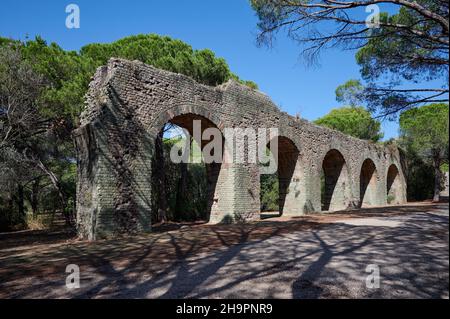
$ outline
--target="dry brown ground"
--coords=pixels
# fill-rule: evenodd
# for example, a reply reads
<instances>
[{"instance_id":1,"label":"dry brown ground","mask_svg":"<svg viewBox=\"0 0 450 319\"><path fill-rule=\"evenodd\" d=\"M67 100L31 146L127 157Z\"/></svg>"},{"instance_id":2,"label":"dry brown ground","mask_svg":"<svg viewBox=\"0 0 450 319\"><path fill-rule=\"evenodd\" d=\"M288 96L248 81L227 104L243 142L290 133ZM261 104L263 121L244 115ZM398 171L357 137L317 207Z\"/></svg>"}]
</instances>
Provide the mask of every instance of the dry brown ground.
<instances>
[{"instance_id":1,"label":"dry brown ground","mask_svg":"<svg viewBox=\"0 0 450 319\"><path fill-rule=\"evenodd\" d=\"M315 233L340 221L356 218L378 217L400 217L418 213L448 210L448 204L410 203L406 205L394 207L382 207L289 218L280 217L240 225L172 224L157 228L154 233L131 237L93 242L79 241L71 230L21 232L0 234L0 298L54 298L79 297L83 298L104 297L146 297L138 290L129 289L136 282L154 282L172 274L177 269L182 268L186 260L221 254L225 255L237 245L247 245L264 242L269 239L299 233ZM75 293L65 291L65 267L69 264L78 264L83 273L82 283L87 288ZM282 259L278 262L271 262L270 266L264 268L264 273L270 274L285 266L286 261ZM439 228L430 232L439 240L446 241L448 254L448 230ZM185 297L190 295L182 293L173 295L162 295L162 297ZM119 289L130 290L128 294L116 294ZM203 295L203 297L221 297L225 295Z\"/></svg>"}]
</instances>

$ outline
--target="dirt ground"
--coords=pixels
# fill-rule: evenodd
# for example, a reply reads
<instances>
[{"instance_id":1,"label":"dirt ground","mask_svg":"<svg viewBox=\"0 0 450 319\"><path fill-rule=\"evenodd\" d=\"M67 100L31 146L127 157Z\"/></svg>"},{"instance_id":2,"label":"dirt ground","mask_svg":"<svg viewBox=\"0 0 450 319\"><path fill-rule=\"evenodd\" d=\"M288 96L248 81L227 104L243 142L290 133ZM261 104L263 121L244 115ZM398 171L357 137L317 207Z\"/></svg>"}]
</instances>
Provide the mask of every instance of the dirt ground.
<instances>
[{"instance_id":1,"label":"dirt ground","mask_svg":"<svg viewBox=\"0 0 450 319\"><path fill-rule=\"evenodd\" d=\"M273 218L241 225L172 224L161 227L153 233L139 236L93 242L78 241L73 232L65 230L6 233L0 234L0 298L449 298L449 204L411 203L403 206L374 208L292 218ZM66 288L66 267L71 263L80 267L80 289ZM366 283L374 268L379 270L379 287L371 288Z\"/></svg>"}]
</instances>

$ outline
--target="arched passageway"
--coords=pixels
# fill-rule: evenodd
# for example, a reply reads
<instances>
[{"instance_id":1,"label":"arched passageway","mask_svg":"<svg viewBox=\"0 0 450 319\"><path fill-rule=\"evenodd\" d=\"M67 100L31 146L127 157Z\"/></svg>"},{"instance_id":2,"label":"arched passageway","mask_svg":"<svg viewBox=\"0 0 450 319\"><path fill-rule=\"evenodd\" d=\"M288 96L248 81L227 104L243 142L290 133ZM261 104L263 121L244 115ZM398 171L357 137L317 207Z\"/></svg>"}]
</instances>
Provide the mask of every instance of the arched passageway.
<instances>
[{"instance_id":1,"label":"arched passageway","mask_svg":"<svg viewBox=\"0 0 450 319\"><path fill-rule=\"evenodd\" d=\"M321 188L321 205L322 211L335 211L345 209L349 206L351 195L350 180L347 165L343 156L338 150L333 149L328 152L324 158L322 165Z\"/></svg>"},{"instance_id":2,"label":"arched passageway","mask_svg":"<svg viewBox=\"0 0 450 319\"><path fill-rule=\"evenodd\" d=\"M389 166L387 174L387 204L399 204L404 202L403 197L404 199L404 192L401 179L399 170L395 164Z\"/></svg>"},{"instance_id":3,"label":"arched passageway","mask_svg":"<svg viewBox=\"0 0 450 319\"><path fill-rule=\"evenodd\" d=\"M379 178L374 162L370 159L366 159L363 163L361 168L360 177L360 203L361 207L373 206L378 204L377 199L377 193Z\"/></svg>"},{"instance_id":4,"label":"arched passageway","mask_svg":"<svg viewBox=\"0 0 450 319\"><path fill-rule=\"evenodd\" d=\"M223 154L223 136L214 124L208 119L199 115L189 113L176 116L168 121L161 129L155 141L155 151L152 162L153 192L152 212L156 212L153 217L154 221L170 220L181 221L193 221L198 220L209 221L214 204L214 198L221 169L221 161ZM205 130L214 127L220 136L203 136ZM215 137L220 139L219 147L204 149ZM173 131L181 132L183 128L187 133L174 136ZM172 159L171 153L178 155L178 162ZM205 156L219 159L211 161L205 160ZM185 157L180 161L183 153ZM195 124L199 128L194 128Z\"/></svg>"},{"instance_id":5,"label":"arched passageway","mask_svg":"<svg viewBox=\"0 0 450 319\"><path fill-rule=\"evenodd\" d=\"M277 211L280 216L284 213L290 214L299 209L296 206L296 199L299 194L298 186L300 177L299 151L293 141L288 138L283 136L279 136L277 142L278 144L277 159L276 163L277 169L276 173L272 174L263 174L260 176L261 188L261 211Z\"/></svg>"}]
</instances>

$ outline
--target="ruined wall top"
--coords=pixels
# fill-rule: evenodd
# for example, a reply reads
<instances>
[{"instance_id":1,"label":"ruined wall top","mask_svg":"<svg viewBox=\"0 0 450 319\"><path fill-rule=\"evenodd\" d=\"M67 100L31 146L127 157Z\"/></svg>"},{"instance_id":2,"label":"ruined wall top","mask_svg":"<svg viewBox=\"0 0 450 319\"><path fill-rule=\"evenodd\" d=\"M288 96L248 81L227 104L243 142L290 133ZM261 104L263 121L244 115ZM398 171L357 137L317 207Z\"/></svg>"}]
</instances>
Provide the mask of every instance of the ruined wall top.
<instances>
[{"instance_id":1,"label":"ruined wall top","mask_svg":"<svg viewBox=\"0 0 450 319\"><path fill-rule=\"evenodd\" d=\"M106 65L98 68L94 76L87 94L86 106L81 116L81 125L102 120L103 111L111 97L113 93L122 99L123 105L136 109L135 116L142 120L144 125L151 125L149 118L171 110L177 107L199 105L209 111L209 115L225 125L236 127L242 126L279 127L283 132L288 128L306 135L315 140L326 139L338 140L343 144L353 144L356 149L369 148L378 152L399 154L396 149L346 135L338 131L316 125L304 119L292 116L280 110L266 94L231 80L215 87L201 84L187 76L159 69L141 62L115 58L111 58ZM149 112L153 115L148 117L145 112Z\"/></svg>"}]
</instances>

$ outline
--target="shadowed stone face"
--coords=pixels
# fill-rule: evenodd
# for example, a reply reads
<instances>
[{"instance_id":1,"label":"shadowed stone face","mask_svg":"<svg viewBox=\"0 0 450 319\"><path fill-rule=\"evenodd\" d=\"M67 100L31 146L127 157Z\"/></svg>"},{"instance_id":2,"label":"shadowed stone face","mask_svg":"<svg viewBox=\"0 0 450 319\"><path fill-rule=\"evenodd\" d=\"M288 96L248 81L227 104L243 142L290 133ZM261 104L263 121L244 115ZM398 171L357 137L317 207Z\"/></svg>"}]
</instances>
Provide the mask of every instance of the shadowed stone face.
<instances>
[{"instance_id":1,"label":"shadowed stone face","mask_svg":"<svg viewBox=\"0 0 450 319\"><path fill-rule=\"evenodd\" d=\"M387 177L387 200L389 204L400 204L404 202L403 195L404 197L404 189L405 185L402 183L402 179L399 170L396 165L393 164L389 166Z\"/></svg>"},{"instance_id":2,"label":"shadowed stone face","mask_svg":"<svg viewBox=\"0 0 450 319\"><path fill-rule=\"evenodd\" d=\"M348 173L348 168L344 158L340 152L336 150L332 150L327 153L322 163L324 178L324 188L322 198L322 211L331 211L342 210L348 208L351 194L350 185L350 181Z\"/></svg>"},{"instance_id":3,"label":"shadowed stone face","mask_svg":"<svg viewBox=\"0 0 450 319\"><path fill-rule=\"evenodd\" d=\"M279 110L266 95L231 81L216 87L202 85L185 76L157 69L139 62L112 58L106 66L99 68L90 85L86 107L81 117L81 126L74 134L78 155L77 216L78 230L81 237L91 239L150 231L152 212L151 208L152 192L152 161L155 156L155 140L165 123L171 122L192 132L194 119L200 121L202 132L210 127L218 129L224 141L223 156L229 155L231 146L238 144L247 159L258 152L257 146L246 138L237 142L227 140L226 130L230 128L248 129L255 131L256 140L262 139L258 129L278 129L278 152L277 170L279 178L280 210L284 216L295 216L323 210L329 211L361 206L363 202L372 205L386 205L389 192L395 192L395 203L406 202L406 187L398 149L388 148L347 136L339 132L314 125L305 120L293 117ZM217 223L259 219L260 209L260 181L261 165L253 162L231 162L207 164L210 223ZM325 181L325 196L321 196L321 176L323 170ZM208 141L202 140L199 144L204 148ZM396 171L388 174L389 167L395 167Z\"/></svg>"},{"instance_id":4,"label":"shadowed stone face","mask_svg":"<svg viewBox=\"0 0 450 319\"><path fill-rule=\"evenodd\" d=\"M375 165L372 160L366 159L363 164L361 168L360 189L360 203L362 207L370 206L374 206L378 204L377 198L378 200L377 192L379 180L378 174Z\"/></svg>"}]
</instances>

